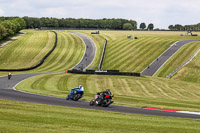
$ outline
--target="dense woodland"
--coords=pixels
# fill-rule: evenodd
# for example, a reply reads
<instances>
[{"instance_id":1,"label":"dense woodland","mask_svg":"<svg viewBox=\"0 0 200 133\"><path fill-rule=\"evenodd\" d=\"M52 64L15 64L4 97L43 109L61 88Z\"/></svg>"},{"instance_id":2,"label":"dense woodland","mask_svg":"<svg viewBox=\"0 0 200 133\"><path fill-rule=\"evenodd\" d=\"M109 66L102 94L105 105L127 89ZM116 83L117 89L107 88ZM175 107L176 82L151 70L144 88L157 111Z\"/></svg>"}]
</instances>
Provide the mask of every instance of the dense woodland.
<instances>
[{"instance_id":1,"label":"dense woodland","mask_svg":"<svg viewBox=\"0 0 200 133\"><path fill-rule=\"evenodd\" d=\"M26 27L26 23L23 18L11 17L13 18L6 18L6 19L3 17L1 17L0 20L0 40L1 40L9 36L11 36L18 32Z\"/></svg>"},{"instance_id":2,"label":"dense woodland","mask_svg":"<svg viewBox=\"0 0 200 133\"><path fill-rule=\"evenodd\" d=\"M119 19L85 19L63 18L62 19L43 17L44 18L39 18L27 17L27 16L22 18L26 21L26 28L36 28L47 27L62 28L66 28L89 29L106 29L123 30L124 28L127 30L131 30L137 29L137 22L133 20ZM131 26L125 27L124 27L125 24L129 24Z\"/></svg>"}]
</instances>

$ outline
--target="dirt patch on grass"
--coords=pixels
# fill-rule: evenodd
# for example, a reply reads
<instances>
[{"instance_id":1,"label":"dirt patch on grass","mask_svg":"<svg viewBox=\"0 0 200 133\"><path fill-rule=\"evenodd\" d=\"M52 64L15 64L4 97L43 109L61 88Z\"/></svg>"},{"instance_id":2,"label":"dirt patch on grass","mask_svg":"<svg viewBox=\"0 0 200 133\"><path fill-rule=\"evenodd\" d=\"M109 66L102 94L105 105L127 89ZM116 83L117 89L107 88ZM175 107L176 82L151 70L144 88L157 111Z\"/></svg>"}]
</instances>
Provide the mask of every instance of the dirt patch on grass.
<instances>
[{"instance_id":1,"label":"dirt patch on grass","mask_svg":"<svg viewBox=\"0 0 200 133\"><path fill-rule=\"evenodd\" d=\"M8 41L4 42L5 43L0 44L0 48L2 48L6 45L14 40L15 40L20 37L26 34L26 32L20 32L22 33L18 35L13 37Z\"/></svg>"}]
</instances>

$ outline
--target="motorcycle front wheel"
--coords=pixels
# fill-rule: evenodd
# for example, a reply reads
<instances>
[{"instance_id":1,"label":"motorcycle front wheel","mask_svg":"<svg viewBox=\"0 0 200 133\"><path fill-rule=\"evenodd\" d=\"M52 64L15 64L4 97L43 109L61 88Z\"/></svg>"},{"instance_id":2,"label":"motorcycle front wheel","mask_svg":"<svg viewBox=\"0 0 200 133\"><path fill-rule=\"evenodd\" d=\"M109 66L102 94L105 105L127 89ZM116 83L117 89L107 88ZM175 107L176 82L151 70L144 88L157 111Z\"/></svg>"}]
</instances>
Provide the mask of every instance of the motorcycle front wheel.
<instances>
[{"instance_id":1,"label":"motorcycle front wheel","mask_svg":"<svg viewBox=\"0 0 200 133\"><path fill-rule=\"evenodd\" d=\"M91 100L89 103L90 106L93 106L95 101L96 100Z\"/></svg>"},{"instance_id":2,"label":"motorcycle front wheel","mask_svg":"<svg viewBox=\"0 0 200 133\"><path fill-rule=\"evenodd\" d=\"M76 101L78 101L81 96L80 94L77 94L73 96L73 100Z\"/></svg>"}]
</instances>

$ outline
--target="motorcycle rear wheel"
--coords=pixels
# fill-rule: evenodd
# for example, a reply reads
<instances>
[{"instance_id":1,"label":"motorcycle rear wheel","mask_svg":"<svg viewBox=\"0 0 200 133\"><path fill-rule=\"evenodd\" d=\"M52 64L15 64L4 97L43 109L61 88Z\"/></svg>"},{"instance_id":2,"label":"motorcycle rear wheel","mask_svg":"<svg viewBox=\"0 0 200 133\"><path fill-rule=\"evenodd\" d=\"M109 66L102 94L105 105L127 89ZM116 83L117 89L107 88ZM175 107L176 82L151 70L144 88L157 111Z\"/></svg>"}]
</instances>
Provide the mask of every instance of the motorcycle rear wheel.
<instances>
[{"instance_id":1,"label":"motorcycle rear wheel","mask_svg":"<svg viewBox=\"0 0 200 133\"><path fill-rule=\"evenodd\" d=\"M110 105L111 101L111 99L105 99L102 103L102 105L100 106L104 107L108 107Z\"/></svg>"}]
</instances>

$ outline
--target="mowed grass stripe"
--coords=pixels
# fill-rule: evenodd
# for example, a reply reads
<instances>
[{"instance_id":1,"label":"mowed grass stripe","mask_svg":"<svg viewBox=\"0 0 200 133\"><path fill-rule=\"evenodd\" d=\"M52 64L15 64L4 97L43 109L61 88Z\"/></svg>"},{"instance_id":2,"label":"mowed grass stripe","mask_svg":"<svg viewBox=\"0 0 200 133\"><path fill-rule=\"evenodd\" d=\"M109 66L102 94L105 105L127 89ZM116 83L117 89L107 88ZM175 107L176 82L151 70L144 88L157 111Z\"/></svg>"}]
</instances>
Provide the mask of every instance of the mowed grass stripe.
<instances>
[{"instance_id":1,"label":"mowed grass stripe","mask_svg":"<svg viewBox=\"0 0 200 133\"><path fill-rule=\"evenodd\" d=\"M126 50L119 53L118 57L112 60L114 64L114 62L116 62L114 66L113 64L114 67L119 68L119 70L127 71L126 66L130 65L129 64L128 60L129 62L130 60L130 64L132 65L134 64L131 64L133 62L136 60L148 51L149 51L149 50L152 46L150 45L150 41L149 43L145 43L148 45L141 45L136 49L128 47Z\"/></svg>"},{"instance_id":2,"label":"mowed grass stripe","mask_svg":"<svg viewBox=\"0 0 200 133\"><path fill-rule=\"evenodd\" d=\"M36 70L40 72L45 71L51 71L56 72L63 71L67 69L69 69L76 65L81 59L83 55L85 48L84 44L83 43L80 38L72 34L64 32L58 32L58 45L54 52L49 57L43 65Z\"/></svg>"},{"instance_id":3,"label":"mowed grass stripe","mask_svg":"<svg viewBox=\"0 0 200 133\"><path fill-rule=\"evenodd\" d=\"M122 49L125 48L129 47L129 49L131 44L131 49L135 48L136 49L142 45L143 43L142 38L140 41L128 40L129 41L125 40L122 40L118 42L114 43L114 42L110 44L109 44L107 49L106 54L108 57L108 58L112 58L117 56L119 53L118 54L119 50L122 54L123 53Z\"/></svg>"},{"instance_id":4,"label":"mowed grass stripe","mask_svg":"<svg viewBox=\"0 0 200 133\"><path fill-rule=\"evenodd\" d=\"M199 98L200 94L200 88L198 84L191 84L186 82L178 81L168 80L161 78L140 77L140 78L135 77L117 76L95 75L86 75L64 74L51 74L47 75L42 75L31 78L24 81L16 87L17 89L42 94L61 97L65 98L70 89L75 87L79 84L83 85L85 89L85 94L83 99L88 101L94 98L94 96L98 91L102 91L106 89L110 89L113 94L115 95L114 100L117 104L130 106L145 107L143 106L159 107L162 105L166 108L170 109L185 110L189 110L196 111L200 110L199 104L200 100Z\"/></svg>"},{"instance_id":5,"label":"mowed grass stripe","mask_svg":"<svg viewBox=\"0 0 200 133\"><path fill-rule=\"evenodd\" d=\"M150 44L155 41L160 39L158 38L151 38L149 42L147 44L144 40L135 44L131 43L133 44L130 43L130 45L125 45L125 47L119 50L118 51L120 52L115 51L117 52L115 53L117 57L115 58L113 58L113 55L109 56L109 51L107 51L105 58L105 62L109 64L107 65L104 62L104 68L111 69L112 68L117 69L117 68L122 71L127 71L126 66L133 66L133 64L132 63L137 60L138 60L139 56L141 59L141 55L146 53L146 52L144 53L145 48L147 50L151 48L152 46ZM141 44L145 44L146 45L141 45ZM106 67L108 66L108 68ZM133 46L130 46L131 45ZM129 69L128 70L129 72Z\"/></svg>"},{"instance_id":6,"label":"mowed grass stripe","mask_svg":"<svg viewBox=\"0 0 200 133\"><path fill-rule=\"evenodd\" d=\"M165 47L170 45L170 43L166 43L162 41L164 40L160 40L160 42L156 44L157 45L152 47L154 48L147 48L145 52L142 52L139 54L134 62L126 63L128 64L126 68L127 68L128 71L131 71L133 68L134 66L135 72L141 72L146 66L147 68L147 65L151 63L151 60L155 60L156 58L160 56L160 54L164 52L166 48Z\"/></svg>"},{"instance_id":7,"label":"mowed grass stripe","mask_svg":"<svg viewBox=\"0 0 200 133\"><path fill-rule=\"evenodd\" d=\"M58 53L58 55L56 59L55 58L56 62L57 63L53 63L52 66L55 68L52 68L52 71L55 71L59 69L60 68L64 68L68 66L68 67L72 67L70 65L73 60L74 54L76 53L75 50L77 43L78 42L72 41L72 44L69 43L69 44L66 48L67 49L60 47L61 52L60 50ZM62 39L63 41L66 36L62 36L61 40ZM71 36L69 37L73 40L75 39ZM67 40L66 42L63 43L68 43ZM66 55L66 56L63 55L67 54ZM73 44L75 45L72 45Z\"/></svg>"},{"instance_id":8,"label":"mowed grass stripe","mask_svg":"<svg viewBox=\"0 0 200 133\"><path fill-rule=\"evenodd\" d=\"M63 36L63 34L62 33L58 33L58 42L57 47L50 57L49 57L41 68L38 69L41 71L45 71L55 69L53 68L57 67L57 65L65 63L63 64L67 64L64 62L62 62L58 63L60 58L64 57L63 56L63 55L67 55L69 53L64 53L66 52L66 48L67 49L72 45L68 45L68 41L67 43L66 38L68 36Z\"/></svg>"},{"instance_id":9,"label":"mowed grass stripe","mask_svg":"<svg viewBox=\"0 0 200 133\"><path fill-rule=\"evenodd\" d=\"M29 67L37 64L42 57L37 59L39 60L37 61L35 61L36 64L30 64L30 63L34 58L46 45L49 39L49 36L47 32L41 31L27 30L27 34L21 37L7 45L0 50L1 57L0 58L0 66L2 69L6 69L11 68L9 69L15 68L13 69L20 68ZM52 44L48 47L50 47L54 44ZM43 51L46 52L47 52L47 50ZM54 33L49 33L52 34Z\"/></svg>"},{"instance_id":10,"label":"mowed grass stripe","mask_svg":"<svg viewBox=\"0 0 200 133\"><path fill-rule=\"evenodd\" d=\"M120 50L120 53L124 53L122 50L128 47L129 49L131 44L133 48L134 46L136 49L140 46L142 46L140 45L144 42L140 41L142 42L134 42L134 40L122 40L116 43L111 43L110 46L109 44L106 52L106 56L107 54L108 58L112 58L118 55Z\"/></svg>"},{"instance_id":11,"label":"mowed grass stripe","mask_svg":"<svg viewBox=\"0 0 200 133\"><path fill-rule=\"evenodd\" d=\"M199 120L193 119L176 118L170 117L165 117L145 115L119 113L107 111L94 110L90 109L75 108L56 106L28 103L4 100L0 100L0 104L2 108L0 108L0 118L1 116L0 126L1 132L15 132L29 132L46 133L57 132L61 133L68 132L82 132L86 133L99 132L99 131L104 132L119 133L123 132L127 133L138 132L142 133L149 132L172 132L179 133L188 132L193 133L200 132L200 127Z\"/></svg>"},{"instance_id":12,"label":"mowed grass stripe","mask_svg":"<svg viewBox=\"0 0 200 133\"><path fill-rule=\"evenodd\" d=\"M193 42L189 43L184 46L163 66L156 74L155 76L164 77L166 77L168 75L177 68L181 65L193 55L195 51L199 48L200 44L199 42Z\"/></svg>"},{"instance_id":13,"label":"mowed grass stripe","mask_svg":"<svg viewBox=\"0 0 200 133\"><path fill-rule=\"evenodd\" d=\"M188 64L185 66L175 74L172 78L174 80L182 80L184 81L198 83L199 85L200 81L200 77L199 79L200 75L200 53L198 53L196 57Z\"/></svg>"}]
</instances>

